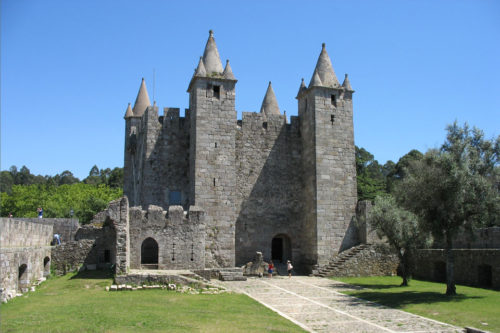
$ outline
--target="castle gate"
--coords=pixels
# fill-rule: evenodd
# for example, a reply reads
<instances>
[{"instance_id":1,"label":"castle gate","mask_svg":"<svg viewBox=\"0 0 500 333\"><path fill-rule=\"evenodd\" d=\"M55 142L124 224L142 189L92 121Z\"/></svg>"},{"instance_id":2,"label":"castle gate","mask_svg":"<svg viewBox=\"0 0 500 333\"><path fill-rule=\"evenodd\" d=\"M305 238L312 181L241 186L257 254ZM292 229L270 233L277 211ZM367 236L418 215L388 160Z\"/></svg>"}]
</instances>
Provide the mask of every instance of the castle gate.
<instances>
[{"instance_id":1,"label":"castle gate","mask_svg":"<svg viewBox=\"0 0 500 333\"><path fill-rule=\"evenodd\" d=\"M272 238L271 258L275 263L286 262L286 260L292 260L291 255L292 254L291 249L291 242L290 237L284 234L279 234Z\"/></svg>"},{"instance_id":2,"label":"castle gate","mask_svg":"<svg viewBox=\"0 0 500 333\"><path fill-rule=\"evenodd\" d=\"M143 269L158 269L158 244L153 238L149 237L144 240L141 246L141 265Z\"/></svg>"}]
</instances>

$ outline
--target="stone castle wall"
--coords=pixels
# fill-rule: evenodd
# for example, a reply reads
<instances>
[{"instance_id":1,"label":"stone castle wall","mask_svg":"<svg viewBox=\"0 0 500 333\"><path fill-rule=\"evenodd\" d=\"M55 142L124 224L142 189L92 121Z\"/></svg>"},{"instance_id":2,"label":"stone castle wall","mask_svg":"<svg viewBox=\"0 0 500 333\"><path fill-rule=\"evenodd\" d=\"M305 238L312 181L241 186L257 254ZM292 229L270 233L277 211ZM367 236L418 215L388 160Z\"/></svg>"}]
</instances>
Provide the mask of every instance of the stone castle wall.
<instances>
[{"instance_id":1,"label":"stone castle wall","mask_svg":"<svg viewBox=\"0 0 500 333\"><path fill-rule=\"evenodd\" d=\"M16 296L16 294L27 292L29 288L32 284L50 273L51 249L50 243L53 236L53 223L44 219L30 219L0 218L0 300L4 301Z\"/></svg>"},{"instance_id":2,"label":"stone castle wall","mask_svg":"<svg viewBox=\"0 0 500 333\"><path fill-rule=\"evenodd\" d=\"M205 268L205 232L204 211L194 206L190 207L189 212L185 212L181 206L170 206L168 212L157 206L150 206L147 211L137 207L130 208L129 213L130 255L130 268L135 269L141 269L141 256L143 243L146 239L151 238L155 240L158 246L158 269L201 269Z\"/></svg>"},{"instance_id":3,"label":"stone castle wall","mask_svg":"<svg viewBox=\"0 0 500 333\"><path fill-rule=\"evenodd\" d=\"M238 124L236 135L236 171L237 175L236 198L237 215L235 244L237 266L250 262L257 251L262 252L266 260L271 260L272 239L276 236L285 237L285 241L289 242L289 253L283 253L283 260L292 259L297 267L302 264L302 225L301 221L302 203L302 167L301 163L302 151L299 129L298 117L291 117L291 124L287 124L285 115L272 115L266 116L261 113L244 112L242 119Z\"/></svg>"},{"instance_id":4,"label":"stone castle wall","mask_svg":"<svg viewBox=\"0 0 500 333\"><path fill-rule=\"evenodd\" d=\"M171 191L177 191L181 193L181 202L176 204L181 204L186 210L189 205L189 135L190 131L189 110L186 110L186 117L179 117L179 108L164 108L164 116L158 116L158 107L149 107L141 118L131 118L127 124L126 144L124 182L124 192L128 194L130 206L141 206L145 210L150 203L167 209L170 204L169 200Z\"/></svg>"}]
</instances>

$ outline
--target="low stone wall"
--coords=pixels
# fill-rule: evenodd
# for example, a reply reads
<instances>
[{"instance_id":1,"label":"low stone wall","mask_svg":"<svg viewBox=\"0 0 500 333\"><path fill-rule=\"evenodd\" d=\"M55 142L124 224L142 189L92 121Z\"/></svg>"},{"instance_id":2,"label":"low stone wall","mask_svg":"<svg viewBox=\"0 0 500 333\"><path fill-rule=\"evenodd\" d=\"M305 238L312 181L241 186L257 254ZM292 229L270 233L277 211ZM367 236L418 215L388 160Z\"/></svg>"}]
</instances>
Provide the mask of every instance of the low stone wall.
<instances>
[{"instance_id":1,"label":"low stone wall","mask_svg":"<svg viewBox=\"0 0 500 333\"><path fill-rule=\"evenodd\" d=\"M396 275L399 263L399 259L390 246L386 244L366 244L364 249L359 252L354 256L348 259L336 268L332 268L328 270L328 275L333 276L343 276L347 277L366 276L373 276Z\"/></svg>"},{"instance_id":2,"label":"low stone wall","mask_svg":"<svg viewBox=\"0 0 500 333\"><path fill-rule=\"evenodd\" d=\"M20 293L27 292L32 285L43 278L50 273L51 253L50 241L52 240L53 232L53 224L36 219L30 220L11 218L0 218L0 301L6 301Z\"/></svg>"},{"instance_id":3,"label":"low stone wall","mask_svg":"<svg viewBox=\"0 0 500 333\"><path fill-rule=\"evenodd\" d=\"M54 247L52 253L52 267L56 274L63 275L68 272L78 270L82 265L95 264L89 259L93 257L91 254L95 247L95 240L84 239L84 240L67 242Z\"/></svg>"},{"instance_id":4,"label":"low stone wall","mask_svg":"<svg viewBox=\"0 0 500 333\"><path fill-rule=\"evenodd\" d=\"M0 218L0 248L19 247L48 246L53 238L53 225L51 222L40 219L29 219L7 218Z\"/></svg>"},{"instance_id":5,"label":"low stone wall","mask_svg":"<svg viewBox=\"0 0 500 333\"><path fill-rule=\"evenodd\" d=\"M500 289L500 249L453 249L454 257L454 275L456 283L465 285L489 287L497 289ZM446 282L446 261L445 250L441 249L426 249L417 251L413 276L416 278L441 282Z\"/></svg>"},{"instance_id":6,"label":"low stone wall","mask_svg":"<svg viewBox=\"0 0 500 333\"><path fill-rule=\"evenodd\" d=\"M78 219L58 218L45 218L41 219L37 218L0 218L0 236L2 247L6 246L7 242L5 242L4 235L8 235L9 238L13 239L19 235L24 234L28 232L34 236L27 239L20 238L21 244L27 245L26 241L37 242L33 245L40 245L41 240L37 238L42 234L37 230L37 226L46 225L52 225L52 230L50 235L47 235L48 242L51 242L53 238L53 234L59 234L62 242L70 241L75 239L75 235L80 226ZM12 224L10 226L11 230L2 231L2 225L6 225L2 222L5 220L16 221L20 224L17 228L21 227L22 229L29 225L30 231L22 231L16 230L16 226ZM45 237L42 242L45 246Z\"/></svg>"}]
</instances>

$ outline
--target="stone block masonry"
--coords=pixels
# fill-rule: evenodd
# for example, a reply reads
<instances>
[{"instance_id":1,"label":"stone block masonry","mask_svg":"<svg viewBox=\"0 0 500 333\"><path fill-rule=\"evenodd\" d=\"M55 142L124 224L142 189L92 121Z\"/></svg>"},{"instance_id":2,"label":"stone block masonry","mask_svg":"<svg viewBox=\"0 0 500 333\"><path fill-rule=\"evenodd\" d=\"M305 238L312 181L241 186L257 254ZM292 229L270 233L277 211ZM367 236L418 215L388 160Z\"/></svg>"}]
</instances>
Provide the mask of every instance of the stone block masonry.
<instances>
[{"instance_id":1,"label":"stone block masonry","mask_svg":"<svg viewBox=\"0 0 500 333\"><path fill-rule=\"evenodd\" d=\"M181 206L185 211L192 205L204 210L204 268L227 268L245 264L251 259L256 251L262 252L265 259L280 262L293 261L297 271L308 273L316 265L326 264L336 254L356 244L358 235L353 227L356 202L356 181L354 151L352 88L346 75L343 85L339 84L324 44L309 86L302 82L297 96L299 109L298 117L291 117L291 124L281 112L270 81L259 113L243 112L243 120L237 120L235 106L237 81L228 60L224 69L211 31L204 52L188 85L189 105L184 117L180 117L178 108L166 107L163 115L159 117L157 104L151 105L144 80L141 84L134 107L128 106L125 115L124 191L132 208L133 220L143 220L141 227L133 226L130 219L131 265L138 268L140 248L138 242L146 236L152 239L169 237L171 253L178 252L180 244L170 232L179 232L183 239L191 231L178 228L164 230L160 227L163 217L149 221L149 214L156 216L162 208L165 212L174 206ZM158 261L158 266L167 265L166 261Z\"/></svg>"},{"instance_id":2,"label":"stone block masonry","mask_svg":"<svg viewBox=\"0 0 500 333\"><path fill-rule=\"evenodd\" d=\"M2 302L14 297L18 294L27 292L32 284L42 279L50 273L51 251L50 242L53 236L53 224L49 221L37 219L29 220L10 218L0 218L0 299Z\"/></svg>"}]
</instances>

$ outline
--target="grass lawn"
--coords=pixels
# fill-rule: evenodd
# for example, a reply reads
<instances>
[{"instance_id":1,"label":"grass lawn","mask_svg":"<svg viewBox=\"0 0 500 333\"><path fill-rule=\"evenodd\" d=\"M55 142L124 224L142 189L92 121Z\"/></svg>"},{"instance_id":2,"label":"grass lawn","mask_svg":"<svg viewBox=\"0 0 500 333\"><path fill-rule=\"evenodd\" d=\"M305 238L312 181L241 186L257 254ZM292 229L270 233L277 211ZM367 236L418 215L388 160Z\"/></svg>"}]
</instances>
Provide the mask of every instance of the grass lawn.
<instances>
[{"instance_id":1,"label":"grass lawn","mask_svg":"<svg viewBox=\"0 0 500 333\"><path fill-rule=\"evenodd\" d=\"M346 294L355 296L394 308L462 327L469 326L494 332L500 332L500 292L492 290L457 285L457 295L450 297L445 295L446 284L415 280L410 280L408 287L399 287L402 281L401 277L370 277L350 278L338 277L332 279L363 287L363 289L345 291Z\"/></svg>"},{"instance_id":2,"label":"grass lawn","mask_svg":"<svg viewBox=\"0 0 500 333\"><path fill-rule=\"evenodd\" d=\"M98 271L80 275L70 274L62 277L52 278L45 282L36 290L0 306L0 332L134 332L138 331L161 332L304 332L301 328L246 296L238 294L198 295L183 294L172 291L154 289L133 291L105 292L104 287L111 284L112 278Z\"/></svg>"}]
</instances>

